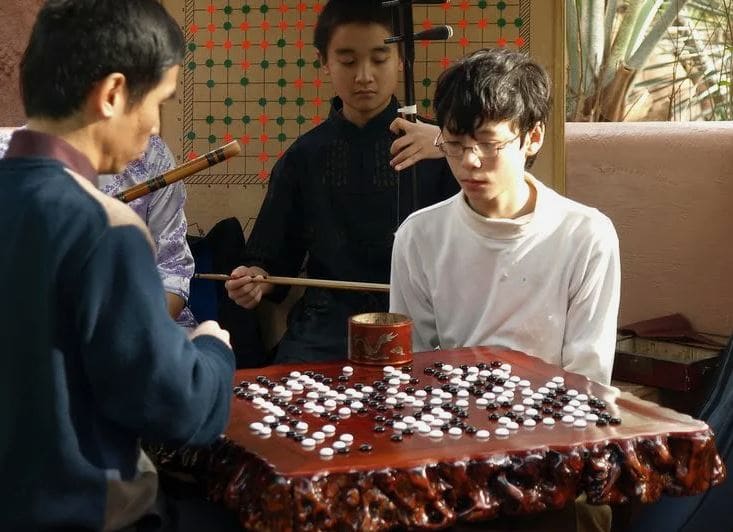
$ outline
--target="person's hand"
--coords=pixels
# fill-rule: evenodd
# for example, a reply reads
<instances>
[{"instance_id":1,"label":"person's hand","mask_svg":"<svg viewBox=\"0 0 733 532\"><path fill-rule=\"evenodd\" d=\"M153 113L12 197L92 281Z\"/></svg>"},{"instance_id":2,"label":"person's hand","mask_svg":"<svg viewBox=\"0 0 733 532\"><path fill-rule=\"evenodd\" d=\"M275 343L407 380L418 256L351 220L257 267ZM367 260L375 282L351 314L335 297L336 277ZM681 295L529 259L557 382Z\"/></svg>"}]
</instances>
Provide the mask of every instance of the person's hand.
<instances>
[{"instance_id":1,"label":"person's hand","mask_svg":"<svg viewBox=\"0 0 733 532\"><path fill-rule=\"evenodd\" d=\"M253 279L266 277L269 274L264 270L258 267L252 267L240 266L232 271L230 280L225 283L225 287L229 298L244 308L249 309L256 307L264 296L272 290L272 285L266 283L254 281Z\"/></svg>"},{"instance_id":2,"label":"person's hand","mask_svg":"<svg viewBox=\"0 0 733 532\"><path fill-rule=\"evenodd\" d=\"M435 159L443 157L443 153L433 144L441 129L437 126L418 121L414 123L402 118L396 118L390 125L390 131L399 136L393 143L390 150L392 157L390 164L395 170L401 171L413 165L423 159L431 158Z\"/></svg>"},{"instance_id":3,"label":"person's hand","mask_svg":"<svg viewBox=\"0 0 733 532\"><path fill-rule=\"evenodd\" d=\"M203 335L208 335L216 337L227 345L231 350L230 336L229 332L221 328L217 322L212 320L208 320L203 322L195 328L190 335L190 339Z\"/></svg>"}]
</instances>

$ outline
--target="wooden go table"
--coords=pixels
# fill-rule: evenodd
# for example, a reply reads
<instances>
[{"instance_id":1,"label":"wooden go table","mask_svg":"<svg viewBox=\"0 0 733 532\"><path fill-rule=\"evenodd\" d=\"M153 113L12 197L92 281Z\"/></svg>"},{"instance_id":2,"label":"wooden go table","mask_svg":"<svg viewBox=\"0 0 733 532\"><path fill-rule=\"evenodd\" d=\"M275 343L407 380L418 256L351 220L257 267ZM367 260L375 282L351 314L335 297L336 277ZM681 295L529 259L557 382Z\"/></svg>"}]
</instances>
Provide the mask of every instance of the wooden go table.
<instances>
[{"instance_id":1,"label":"wooden go table","mask_svg":"<svg viewBox=\"0 0 733 532\"><path fill-rule=\"evenodd\" d=\"M467 348L415 354L409 378L389 380L381 367L354 365L348 378L342 371L347 362L273 366L237 372L229 426L220 441L208 449L150 449L160 469L191 474L211 498L238 513L243 527L254 530L386 530L394 528L442 529L461 521L474 521L561 508L585 492L590 503L617 504L632 501L653 502L663 494L692 495L709 489L725 480L725 468L715 447L713 434L705 423L563 370L520 352L488 348ZM291 382L305 382L304 390L277 400L284 414L264 422L263 400L274 410L273 397L287 387L287 376ZM304 447L302 439L310 439L327 424L337 429L314 446ZM335 449L343 434L354 436L344 451ZM356 402L349 417L340 417L338 411ZM320 456L325 446L335 451L331 457ZM545 386L557 380L555 388Z\"/></svg>"}]
</instances>

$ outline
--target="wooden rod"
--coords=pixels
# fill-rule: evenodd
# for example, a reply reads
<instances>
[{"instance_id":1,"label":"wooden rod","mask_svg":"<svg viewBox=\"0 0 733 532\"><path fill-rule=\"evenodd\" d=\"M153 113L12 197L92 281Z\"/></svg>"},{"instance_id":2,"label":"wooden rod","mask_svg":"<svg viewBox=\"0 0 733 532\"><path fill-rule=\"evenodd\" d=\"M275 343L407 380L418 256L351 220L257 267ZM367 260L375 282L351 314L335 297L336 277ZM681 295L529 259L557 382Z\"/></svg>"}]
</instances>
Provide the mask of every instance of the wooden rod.
<instances>
[{"instance_id":1,"label":"wooden rod","mask_svg":"<svg viewBox=\"0 0 733 532\"><path fill-rule=\"evenodd\" d=\"M115 195L116 198L126 203L131 201L183 179L200 171L220 163L239 154L241 150L239 143L235 140L219 148L200 156L169 171L156 177L127 189Z\"/></svg>"},{"instance_id":2,"label":"wooden rod","mask_svg":"<svg viewBox=\"0 0 733 532\"><path fill-rule=\"evenodd\" d=\"M278 285L287 285L311 287L360 291L389 292L389 284L344 281L286 277L269 276L265 277L252 277L252 282L261 282ZM227 281L233 279L230 275L222 274L211 274L202 273L198 274L194 274L194 278L201 279L219 281Z\"/></svg>"}]
</instances>

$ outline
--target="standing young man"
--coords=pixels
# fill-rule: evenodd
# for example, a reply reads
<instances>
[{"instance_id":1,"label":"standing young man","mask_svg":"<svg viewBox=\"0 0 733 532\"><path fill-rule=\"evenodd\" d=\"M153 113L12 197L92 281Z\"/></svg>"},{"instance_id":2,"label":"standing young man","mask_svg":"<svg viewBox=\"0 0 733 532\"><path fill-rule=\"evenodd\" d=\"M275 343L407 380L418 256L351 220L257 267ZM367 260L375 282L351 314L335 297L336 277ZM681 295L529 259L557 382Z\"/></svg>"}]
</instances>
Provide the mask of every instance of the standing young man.
<instances>
[{"instance_id":1,"label":"standing young man","mask_svg":"<svg viewBox=\"0 0 733 532\"><path fill-rule=\"evenodd\" d=\"M434 100L440 135L436 142L446 157L462 192L445 201L411 215L398 230L393 253L390 305L392 311L405 313L414 320L414 351L466 346L497 345L519 350L602 383L610 382L614 353L620 290L619 243L612 222L598 211L562 197L526 172L542 146L550 104L550 81L543 68L523 54L504 50L480 50L453 65L439 77Z\"/></svg>"},{"instance_id":2,"label":"standing young man","mask_svg":"<svg viewBox=\"0 0 733 532\"><path fill-rule=\"evenodd\" d=\"M234 363L226 332L210 321L193 330L191 341L169 316L154 259L152 240L142 221L130 208L96 189L98 173L117 173L144 153L151 136L159 132L160 106L173 96L184 47L183 35L171 17L156 0L49 0L40 10L21 64L21 90L29 127L14 133L4 160L0 160L0 220L9 252L0 259L0 277L5 280L0 318L0 344L5 352L0 363L0 467L5 481L0 489L0 530L116 530L132 526L151 510L157 494L157 471L140 448L140 440L204 445L218 436L227 422Z\"/></svg>"},{"instance_id":3,"label":"standing young man","mask_svg":"<svg viewBox=\"0 0 733 532\"><path fill-rule=\"evenodd\" d=\"M330 0L323 8L315 28L315 41L324 74L330 77L335 94L328 120L297 139L273 169L267 194L247 245L246 267L239 267L232 272L234 279L227 282L228 296L245 308L254 308L265 294L276 300L284 297L286 292L252 279L259 275L297 276L303 264L308 277L347 281L387 283L394 230L400 221L411 209L410 181L404 178L398 196L398 175L389 165L389 149L396 136L389 131L389 125L397 116L398 104L393 94L397 87L402 64L397 45L383 43L391 34L391 10L383 8L379 0ZM347 319L353 314L388 310L387 295L309 288L289 314L287 330L278 348L275 362L313 361L345 358L347 353ZM433 160L418 164L418 205L426 206L446 198L458 189L444 160Z\"/></svg>"}]
</instances>

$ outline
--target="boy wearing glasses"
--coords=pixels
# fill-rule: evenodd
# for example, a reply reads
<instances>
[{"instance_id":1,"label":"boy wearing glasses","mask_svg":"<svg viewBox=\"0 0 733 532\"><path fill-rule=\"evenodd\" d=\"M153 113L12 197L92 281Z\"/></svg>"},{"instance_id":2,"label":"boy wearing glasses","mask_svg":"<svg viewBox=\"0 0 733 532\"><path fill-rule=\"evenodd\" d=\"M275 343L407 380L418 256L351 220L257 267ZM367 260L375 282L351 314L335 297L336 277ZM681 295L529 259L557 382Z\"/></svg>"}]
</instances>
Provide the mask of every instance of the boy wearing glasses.
<instances>
[{"instance_id":1,"label":"boy wearing glasses","mask_svg":"<svg viewBox=\"0 0 733 532\"><path fill-rule=\"evenodd\" d=\"M620 291L619 241L611 221L598 211L561 196L526 172L542 146L550 104L550 80L542 67L523 54L503 49L478 51L451 66L438 80L434 102L440 132L435 144L445 155L462 191L451 198L412 214L397 231L392 256L390 309L413 318L414 351L467 346L494 345L520 350L604 384L610 381L614 352Z\"/></svg>"}]
</instances>

